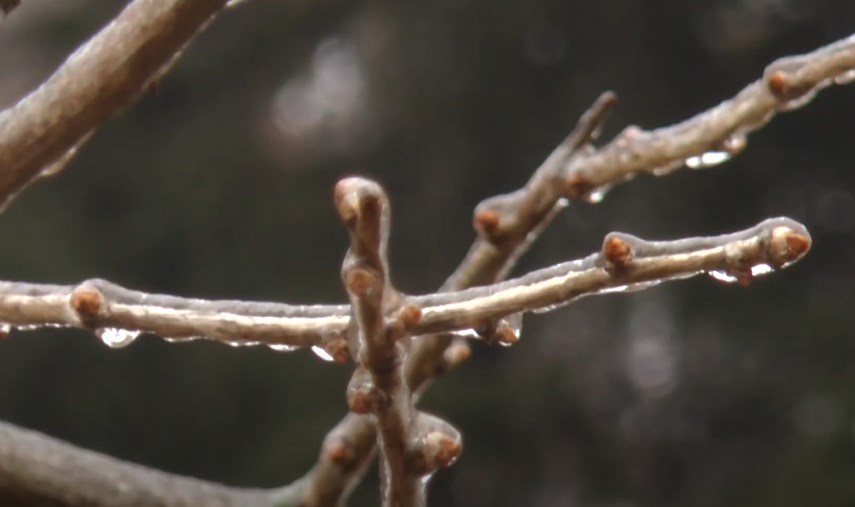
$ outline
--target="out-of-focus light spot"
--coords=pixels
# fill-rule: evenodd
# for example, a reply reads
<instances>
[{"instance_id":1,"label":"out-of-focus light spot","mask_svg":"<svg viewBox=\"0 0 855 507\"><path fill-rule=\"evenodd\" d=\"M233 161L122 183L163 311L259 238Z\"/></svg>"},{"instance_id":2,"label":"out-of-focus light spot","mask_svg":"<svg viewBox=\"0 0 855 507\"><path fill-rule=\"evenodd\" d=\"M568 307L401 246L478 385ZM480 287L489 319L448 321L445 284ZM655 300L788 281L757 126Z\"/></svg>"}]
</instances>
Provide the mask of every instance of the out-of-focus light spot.
<instances>
[{"instance_id":1,"label":"out-of-focus light spot","mask_svg":"<svg viewBox=\"0 0 855 507\"><path fill-rule=\"evenodd\" d=\"M673 338L673 317L668 307L656 300L639 302L628 323L629 342L625 352L625 369L630 382L645 396L656 398L666 395L673 391L678 381L678 354L677 345Z\"/></svg>"},{"instance_id":2,"label":"out-of-focus light spot","mask_svg":"<svg viewBox=\"0 0 855 507\"><path fill-rule=\"evenodd\" d=\"M322 141L326 150L342 150L359 134L361 117L364 113L367 99L366 79L360 63L357 49L353 43L343 38L333 37L322 41L315 50L308 72L286 82L274 96L272 108L272 120L278 131L291 141L313 144Z\"/></svg>"}]
</instances>

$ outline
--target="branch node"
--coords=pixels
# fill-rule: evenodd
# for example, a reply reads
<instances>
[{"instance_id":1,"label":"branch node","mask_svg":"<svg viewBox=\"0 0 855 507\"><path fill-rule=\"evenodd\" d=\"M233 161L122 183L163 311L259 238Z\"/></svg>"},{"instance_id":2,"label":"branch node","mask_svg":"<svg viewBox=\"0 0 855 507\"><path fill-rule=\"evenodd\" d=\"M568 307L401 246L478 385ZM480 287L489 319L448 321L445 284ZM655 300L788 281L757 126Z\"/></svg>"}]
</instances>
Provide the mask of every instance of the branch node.
<instances>
[{"instance_id":1,"label":"branch node","mask_svg":"<svg viewBox=\"0 0 855 507\"><path fill-rule=\"evenodd\" d=\"M634 253L630 244L619 237L614 235L609 235L604 240L602 248L602 254L610 269L614 271L624 271L628 269L634 257Z\"/></svg>"},{"instance_id":2,"label":"branch node","mask_svg":"<svg viewBox=\"0 0 855 507\"><path fill-rule=\"evenodd\" d=\"M106 301L101 291L94 287L83 285L75 288L72 292L70 298L70 305L77 315L83 325L87 327L94 327L94 324L106 309Z\"/></svg>"}]
</instances>

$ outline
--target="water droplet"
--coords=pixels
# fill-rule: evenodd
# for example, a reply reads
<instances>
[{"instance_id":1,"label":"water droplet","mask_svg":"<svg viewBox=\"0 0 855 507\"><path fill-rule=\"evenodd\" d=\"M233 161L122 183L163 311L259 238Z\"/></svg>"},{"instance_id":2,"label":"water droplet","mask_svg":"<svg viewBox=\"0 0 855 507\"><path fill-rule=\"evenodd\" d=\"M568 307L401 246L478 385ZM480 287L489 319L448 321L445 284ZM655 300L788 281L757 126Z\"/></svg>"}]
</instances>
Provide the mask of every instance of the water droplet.
<instances>
[{"instance_id":1,"label":"water droplet","mask_svg":"<svg viewBox=\"0 0 855 507\"><path fill-rule=\"evenodd\" d=\"M334 361L334 357L322 347L318 346L312 346L311 348L312 352L322 360L330 362Z\"/></svg>"},{"instance_id":2,"label":"water droplet","mask_svg":"<svg viewBox=\"0 0 855 507\"><path fill-rule=\"evenodd\" d=\"M519 312L508 316L501 320L497 327L497 342L500 346L507 347L516 343L521 337L523 322L523 313Z\"/></svg>"},{"instance_id":3,"label":"water droplet","mask_svg":"<svg viewBox=\"0 0 855 507\"><path fill-rule=\"evenodd\" d=\"M752 276L756 276L763 275L773 272L774 268L767 264L758 264L751 267L751 272Z\"/></svg>"},{"instance_id":4,"label":"water droplet","mask_svg":"<svg viewBox=\"0 0 855 507\"><path fill-rule=\"evenodd\" d=\"M803 107L815 98L819 90L827 86L831 82L828 79L827 82L821 82L811 90L796 98L782 104L779 108L780 111L791 111Z\"/></svg>"},{"instance_id":5,"label":"water droplet","mask_svg":"<svg viewBox=\"0 0 855 507\"><path fill-rule=\"evenodd\" d=\"M95 331L96 335L100 338L103 343L111 348L120 348L125 347L134 342L141 333L139 330L130 330L118 328L100 328Z\"/></svg>"},{"instance_id":6,"label":"water droplet","mask_svg":"<svg viewBox=\"0 0 855 507\"><path fill-rule=\"evenodd\" d=\"M653 175L658 176L664 176L670 174L683 165L681 162L677 161L660 166L655 168L651 171Z\"/></svg>"},{"instance_id":7,"label":"water droplet","mask_svg":"<svg viewBox=\"0 0 855 507\"><path fill-rule=\"evenodd\" d=\"M592 190L583 196L583 200L588 203L592 204L596 204L602 202L608 192L611 188L611 185L603 185Z\"/></svg>"},{"instance_id":8,"label":"water droplet","mask_svg":"<svg viewBox=\"0 0 855 507\"><path fill-rule=\"evenodd\" d=\"M257 341L237 340L227 340L223 342L232 347L245 347L258 346L263 343Z\"/></svg>"},{"instance_id":9,"label":"water droplet","mask_svg":"<svg viewBox=\"0 0 855 507\"><path fill-rule=\"evenodd\" d=\"M476 338L476 339L481 337L479 333L474 329L469 328L460 330L450 333L454 336L465 338Z\"/></svg>"},{"instance_id":10,"label":"water droplet","mask_svg":"<svg viewBox=\"0 0 855 507\"><path fill-rule=\"evenodd\" d=\"M202 338L199 336L190 336L186 337L162 337L163 340L169 343L185 343L195 341Z\"/></svg>"},{"instance_id":11,"label":"water droplet","mask_svg":"<svg viewBox=\"0 0 855 507\"><path fill-rule=\"evenodd\" d=\"M721 146L723 150L732 156L741 153L747 146L747 136L743 133L735 133L724 140Z\"/></svg>"},{"instance_id":12,"label":"water droplet","mask_svg":"<svg viewBox=\"0 0 855 507\"><path fill-rule=\"evenodd\" d=\"M0 323L0 339L4 339L9 337L10 334L14 328L11 324L7 323Z\"/></svg>"},{"instance_id":13,"label":"water droplet","mask_svg":"<svg viewBox=\"0 0 855 507\"><path fill-rule=\"evenodd\" d=\"M739 279L735 276L725 271L717 270L708 271L709 276L718 281L725 283L736 283Z\"/></svg>"},{"instance_id":14,"label":"water droplet","mask_svg":"<svg viewBox=\"0 0 855 507\"><path fill-rule=\"evenodd\" d=\"M300 347L294 345L282 344L268 344L268 347L272 350L279 352L292 352L300 348Z\"/></svg>"},{"instance_id":15,"label":"water droplet","mask_svg":"<svg viewBox=\"0 0 855 507\"><path fill-rule=\"evenodd\" d=\"M712 167L727 161L731 158L732 154L727 151L715 150L717 151L709 151L700 155L689 157L685 162L686 166L692 169L702 169Z\"/></svg>"},{"instance_id":16,"label":"water droplet","mask_svg":"<svg viewBox=\"0 0 855 507\"><path fill-rule=\"evenodd\" d=\"M835 84L842 85L849 84L855 81L855 69L850 69L840 74L834 78Z\"/></svg>"}]
</instances>

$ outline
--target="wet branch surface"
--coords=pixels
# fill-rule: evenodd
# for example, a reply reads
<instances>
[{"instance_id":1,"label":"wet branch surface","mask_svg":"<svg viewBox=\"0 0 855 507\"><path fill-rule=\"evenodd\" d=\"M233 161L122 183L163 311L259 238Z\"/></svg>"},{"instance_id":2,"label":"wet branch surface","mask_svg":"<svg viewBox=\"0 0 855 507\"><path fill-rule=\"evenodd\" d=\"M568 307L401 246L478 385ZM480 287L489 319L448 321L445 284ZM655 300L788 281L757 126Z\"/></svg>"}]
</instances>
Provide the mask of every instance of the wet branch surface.
<instances>
[{"instance_id":1,"label":"wet branch surface","mask_svg":"<svg viewBox=\"0 0 855 507\"><path fill-rule=\"evenodd\" d=\"M188 43L226 5L226 0L134 0L113 20L97 34L77 49L42 85L11 107L0 112L0 207L6 205L13 196L32 181L59 171L96 128L127 107L167 70Z\"/></svg>"},{"instance_id":2,"label":"wet branch surface","mask_svg":"<svg viewBox=\"0 0 855 507\"><path fill-rule=\"evenodd\" d=\"M61 443L43 435L9 425L0 425L0 499L10 505L338 505L346 498L371 461L378 425L386 479L391 479L384 492L388 504L416 505L424 499L413 479L454 459L460 436L444 422L415 410L412 392L438 373L466 358L465 349L454 348L449 334L433 334L409 341L410 335L490 328L507 315L566 303L584 295L640 289L657 282L708 272L719 279L747 283L755 276L787 266L802 257L810 247L810 236L801 225L788 219L771 219L736 234L665 242L648 241L616 232L605 237L601 251L584 259L547 268L497 285L561 207L562 199L591 198L639 173L665 174L685 165L705 165L704 153L723 153L722 160L744 149L746 135L767 123L776 113L804 105L818 91L836 81L845 82L855 65L855 38L850 37L811 53L779 60L768 66L762 79L746 87L736 97L679 124L646 132L632 126L599 150L590 146L615 98L605 93L520 191L485 200L475 209L474 224L479 236L462 264L435 295L412 297L399 295L388 281L381 223L352 236L351 250L362 260L342 271L353 305L299 307L280 304L188 299L134 292L99 279L73 287L3 282L0 286L0 321L19 326L54 324L92 328L115 327L151 332L167 337L205 335L218 339L281 345L322 346L334 351L356 350L359 367L350 386L363 396L365 415L349 415L327 435L316 467L290 487L266 491L232 488L149 470ZM101 124L130 103L167 68L188 41L225 5L225 0L135 1L98 35L80 49L40 88L0 115L0 196L3 203L55 162L64 159ZM365 272L381 283L379 292L365 291ZM360 180L360 189L374 184Z\"/></svg>"}]
</instances>

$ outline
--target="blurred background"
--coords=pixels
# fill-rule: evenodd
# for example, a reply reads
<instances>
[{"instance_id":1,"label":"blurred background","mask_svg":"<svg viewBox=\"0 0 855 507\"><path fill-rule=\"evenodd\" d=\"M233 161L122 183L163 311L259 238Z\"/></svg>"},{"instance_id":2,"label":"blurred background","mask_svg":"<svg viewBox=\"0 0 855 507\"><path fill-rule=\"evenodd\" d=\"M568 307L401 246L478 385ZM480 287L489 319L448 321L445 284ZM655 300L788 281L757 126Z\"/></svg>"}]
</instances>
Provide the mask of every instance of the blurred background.
<instances>
[{"instance_id":1,"label":"blurred background","mask_svg":"<svg viewBox=\"0 0 855 507\"><path fill-rule=\"evenodd\" d=\"M303 303L345 301L337 272L348 242L331 206L331 188L343 175L364 174L385 184L393 203L392 271L399 287L410 293L431 292L454 269L472 241L471 212L480 199L520 187L600 91L613 88L622 99L603 139L632 123L648 128L674 123L732 96L777 57L814 49L855 31L855 3L843 0L741 0L645 2L641 0L361 1L323 0L251 0L225 12L189 49L176 67L131 110L103 127L61 175L30 188L0 218L0 277L13 280L72 283L97 275L136 289L198 297L258 299ZM743 289L699 278L633 294L586 299L551 314L526 316L522 342L507 350L475 345L473 359L435 384L421 404L462 429L465 453L455 466L434 476L431 493L433 505L514 505L602 507L851 505L855 499L855 284L855 87L830 87L807 107L783 115L749 139L747 151L726 164L702 171L680 171L663 178L642 177L613 189L600 205L573 203L518 266L517 274L595 251L608 231L618 230L653 239L722 233L750 226L769 216L786 215L805 223L814 235L814 250L799 265ZM234 485L277 486L298 478L314 463L324 433L345 413L344 390L352 366L325 363L306 350L288 354L201 342L173 346L148 335L126 348L112 351L83 330L18 333L0 344L0 418L127 460ZM0 106L9 106L49 75L68 54L121 8L109 0L26 0L0 27ZM356 492L352 505L376 505L374 472Z\"/></svg>"}]
</instances>

